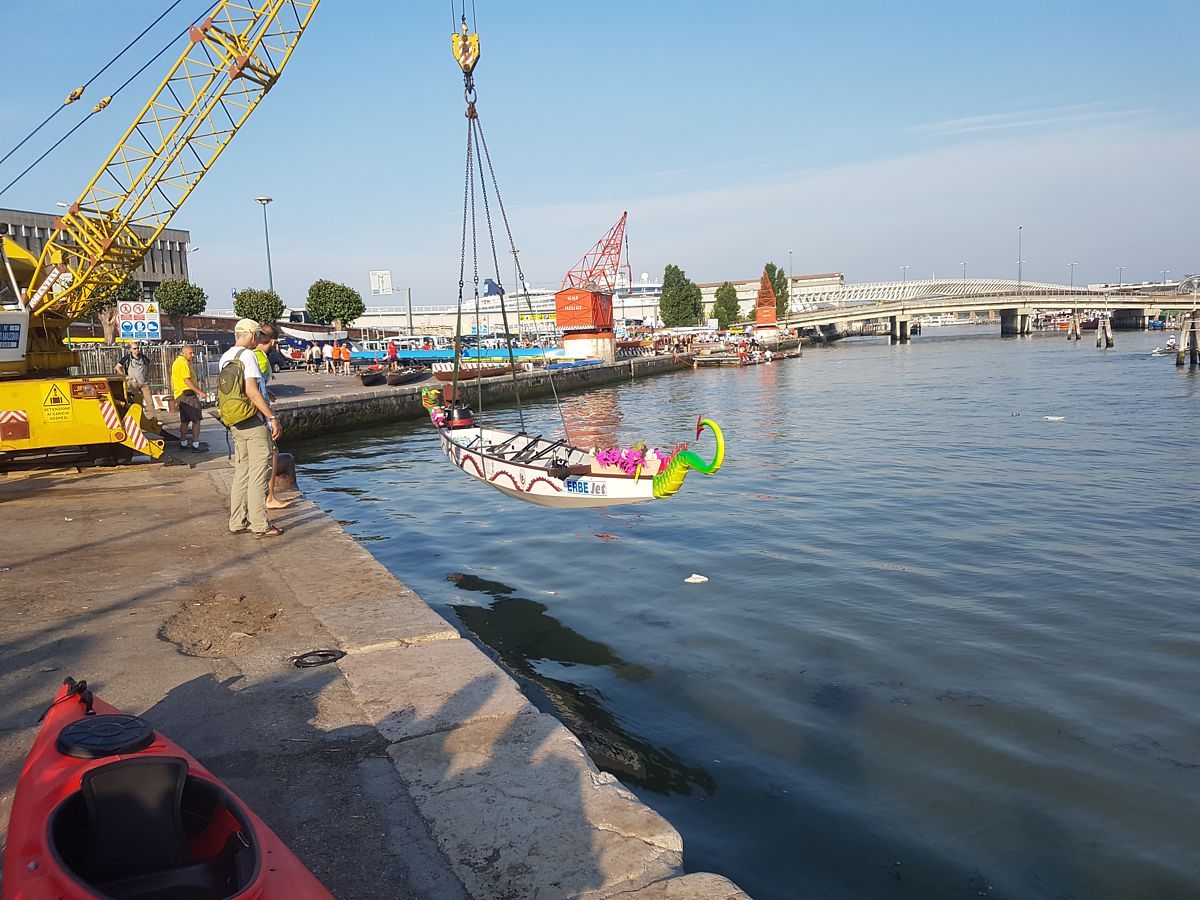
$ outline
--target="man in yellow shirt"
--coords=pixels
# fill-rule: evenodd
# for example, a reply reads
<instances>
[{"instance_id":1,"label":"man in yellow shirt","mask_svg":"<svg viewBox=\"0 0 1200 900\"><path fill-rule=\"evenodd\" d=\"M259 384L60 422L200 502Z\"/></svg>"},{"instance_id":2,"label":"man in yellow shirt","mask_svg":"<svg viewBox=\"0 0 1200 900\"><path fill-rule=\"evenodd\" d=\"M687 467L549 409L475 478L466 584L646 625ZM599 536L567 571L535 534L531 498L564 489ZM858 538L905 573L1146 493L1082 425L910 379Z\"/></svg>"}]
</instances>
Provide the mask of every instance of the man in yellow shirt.
<instances>
[{"instance_id":1,"label":"man in yellow shirt","mask_svg":"<svg viewBox=\"0 0 1200 900\"><path fill-rule=\"evenodd\" d=\"M181 421L180 426L183 449L190 449L198 452L204 449L200 440L201 425L203 417L200 396L203 391L194 376L192 365L195 353L193 346L184 344L181 348L180 354L173 362L171 372L172 393L176 399ZM188 435L189 427L191 431L191 440Z\"/></svg>"}]
</instances>

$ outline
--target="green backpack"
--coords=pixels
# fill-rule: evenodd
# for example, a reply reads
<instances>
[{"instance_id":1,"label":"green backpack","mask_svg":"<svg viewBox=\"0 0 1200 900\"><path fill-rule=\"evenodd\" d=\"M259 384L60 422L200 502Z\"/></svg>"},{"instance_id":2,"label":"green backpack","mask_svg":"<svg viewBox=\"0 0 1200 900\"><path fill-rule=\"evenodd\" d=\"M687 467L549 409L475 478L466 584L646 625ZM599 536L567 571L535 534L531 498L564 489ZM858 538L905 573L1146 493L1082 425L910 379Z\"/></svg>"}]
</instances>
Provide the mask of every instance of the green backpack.
<instances>
[{"instance_id":1,"label":"green backpack","mask_svg":"<svg viewBox=\"0 0 1200 900\"><path fill-rule=\"evenodd\" d=\"M257 410L245 391L245 369L239 352L219 372L217 384L218 416L228 428L245 421L255 415Z\"/></svg>"}]
</instances>

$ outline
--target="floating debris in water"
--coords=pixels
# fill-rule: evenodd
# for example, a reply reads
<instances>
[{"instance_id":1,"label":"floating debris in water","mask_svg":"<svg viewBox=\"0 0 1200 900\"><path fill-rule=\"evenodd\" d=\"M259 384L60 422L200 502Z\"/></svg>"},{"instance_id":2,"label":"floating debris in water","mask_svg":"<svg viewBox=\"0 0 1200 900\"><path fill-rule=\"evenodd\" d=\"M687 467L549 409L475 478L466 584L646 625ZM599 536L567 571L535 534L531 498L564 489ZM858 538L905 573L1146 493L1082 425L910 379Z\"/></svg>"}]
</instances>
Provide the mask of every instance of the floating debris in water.
<instances>
[{"instance_id":1,"label":"floating debris in water","mask_svg":"<svg viewBox=\"0 0 1200 900\"><path fill-rule=\"evenodd\" d=\"M1066 417L1064 416L1043 416L1043 420L1054 422L1064 421Z\"/></svg>"},{"instance_id":2,"label":"floating debris in water","mask_svg":"<svg viewBox=\"0 0 1200 900\"><path fill-rule=\"evenodd\" d=\"M684 583L695 584L699 584L706 583L710 580L705 576L694 573L684 579Z\"/></svg>"},{"instance_id":3,"label":"floating debris in water","mask_svg":"<svg viewBox=\"0 0 1200 900\"><path fill-rule=\"evenodd\" d=\"M601 532L599 533L594 533L594 536L606 542L611 542L619 540L619 537L609 532Z\"/></svg>"}]
</instances>

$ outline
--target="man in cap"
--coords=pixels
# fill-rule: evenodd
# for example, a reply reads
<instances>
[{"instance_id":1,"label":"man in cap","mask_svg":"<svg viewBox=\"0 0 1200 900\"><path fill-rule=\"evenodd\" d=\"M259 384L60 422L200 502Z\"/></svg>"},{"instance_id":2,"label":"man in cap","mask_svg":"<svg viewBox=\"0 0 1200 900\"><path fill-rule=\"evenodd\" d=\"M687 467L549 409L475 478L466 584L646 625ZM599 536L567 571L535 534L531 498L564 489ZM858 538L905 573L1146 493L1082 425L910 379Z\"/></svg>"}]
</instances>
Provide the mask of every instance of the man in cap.
<instances>
[{"instance_id":1,"label":"man in cap","mask_svg":"<svg viewBox=\"0 0 1200 900\"><path fill-rule=\"evenodd\" d=\"M234 329L235 345L220 358L220 370L236 359L242 363L246 395L258 412L246 420L231 427L235 452L235 467L231 495L230 533L238 533L249 530L259 537L282 535L282 529L269 525L265 504L271 473L274 442L281 434L281 427L269 404L265 381L254 352L255 346L263 336L258 322L244 318L237 322Z\"/></svg>"}]
</instances>

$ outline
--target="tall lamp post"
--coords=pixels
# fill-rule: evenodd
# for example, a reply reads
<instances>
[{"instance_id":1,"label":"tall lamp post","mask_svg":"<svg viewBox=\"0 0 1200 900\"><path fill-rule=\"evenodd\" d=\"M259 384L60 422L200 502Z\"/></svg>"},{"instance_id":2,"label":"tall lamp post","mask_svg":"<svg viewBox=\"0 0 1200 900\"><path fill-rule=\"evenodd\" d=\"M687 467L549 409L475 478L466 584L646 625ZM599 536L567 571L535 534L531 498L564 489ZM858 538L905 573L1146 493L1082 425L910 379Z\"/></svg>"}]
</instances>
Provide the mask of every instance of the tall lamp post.
<instances>
[{"instance_id":1,"label":"tall lamp post","mask_svg":"<svg viewBox=\"0 0 1200 900\"><path fill-rule=\"evenodd\" d=\"M967 278L967 267L970 263L970 261L962 261L961 264L963 272L963 281L965 282Z\"/></svg>"},{"instance_id":2,"label":"tall lamp post","mask_svg":"<svg viewBox=\"0 0 1200 900\"><path fill-rule=\"evenodd\" d=\"M1073 290L1074 284L1074 273L1075 267L1079 264L1076 262L1069 262L1070 272L1070 285Z\"/></svg>"},{"instance_id":3,"label":"tall lamp post","mask_svg":"<svg viewBox=\"0 0 1200 900\"><path fill-rule=\"evenodd\" d=\"M1023 272L1022 238L1023 226L1018 226L1018 277L1017 292L1019 296L1022 292Z\"/></svg>"},{"instance_id":4,"label":"tall lamp post","mask_svg":"<svg viewBox=\"0 0 1200 900\"><path fill-rule=\"evenodd\" d=\"M265 196L261 196L254 199L261 204L263 212L264 230L264 234L268 272L269 289L273 292L273 277L269 241L269 235L267 217L267 205L271 202L273 198Z\"/></svg>"},{"instance_id":5,"label":"tall lamp post","mask_svg":"<svg viewBox=\"0 0 1200 900\"><path fill-rule=\"evenodd\" d=\"M1162 279L1161 283L1165 287L1167 281L1167 277L1170 273L1170 270L1165 269L1161 271Z\"/></svg>"},{"instance_id":6,"label":"tall lamp post","mask_svg":"<svg viewBox=\"0 0 1200 900\"><path fill-rule=\"evenodd\" d=\"M902 274L902 285L906 285L906 279L907 271L910 267L909 265L905 265L900 267Z\"/></svg>"}]
</instances>

